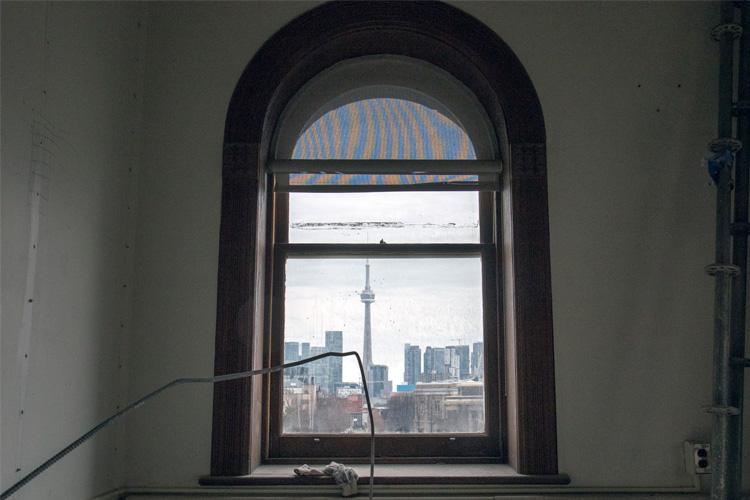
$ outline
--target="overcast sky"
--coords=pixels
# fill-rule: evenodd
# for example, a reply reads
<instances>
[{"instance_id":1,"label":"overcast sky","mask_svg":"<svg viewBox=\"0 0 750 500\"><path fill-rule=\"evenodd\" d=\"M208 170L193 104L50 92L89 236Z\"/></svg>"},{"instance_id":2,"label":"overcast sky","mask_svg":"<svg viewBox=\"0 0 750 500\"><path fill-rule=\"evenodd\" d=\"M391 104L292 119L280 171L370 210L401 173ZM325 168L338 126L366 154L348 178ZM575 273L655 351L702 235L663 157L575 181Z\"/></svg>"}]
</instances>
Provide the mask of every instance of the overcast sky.
<instances>
[{"instance_id":1,"label":"overcast sky","mask_svg":"<svg viewBox=\"0 0 750 500\"><path fill-rule=\"evenodd\" d=\"M389 365L389 377L395 385L403 382L403 349L405 343L420 345L423 353L427 345L440 346L478 342L482 340L481 265L479 257L434 259L371 259L371 285L375 294L375 301L371 306L372 320L373 363ZM295 193L290 196L290 242L320 242L375 243L383 239L387 242L478 242L477 192L396 192L390 193L305 194ZM364 307L358 296L365 284L365 259L290 259L287 264L285 340L324 345L326 330L343 330L344 350L363 351ZM344 359L344 381L359 381L359 373L355 360Z\"/></svg>"}]
</instances>

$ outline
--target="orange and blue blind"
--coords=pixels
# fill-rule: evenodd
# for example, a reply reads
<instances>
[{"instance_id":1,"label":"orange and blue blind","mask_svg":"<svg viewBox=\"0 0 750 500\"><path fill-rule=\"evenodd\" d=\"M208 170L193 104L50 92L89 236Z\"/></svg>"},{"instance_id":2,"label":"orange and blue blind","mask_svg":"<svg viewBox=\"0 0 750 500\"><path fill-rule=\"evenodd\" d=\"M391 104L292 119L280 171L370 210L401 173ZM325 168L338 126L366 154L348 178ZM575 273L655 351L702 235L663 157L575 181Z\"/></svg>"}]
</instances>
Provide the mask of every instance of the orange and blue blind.
<instances>
[{"instance_id":1,"label":"orange and blue blind","mask_svg":"<svg viewBox=\"0 0 750 500\"><path fill-rule=\"evenodd\" d=\"M460 126L440 112L412 101L390 98L377 98L353 102L325 113L301 134L295 146L292 158L303 160L327 159L382 160L411 159L471 160L476 158L473 146L468 136ZM478 175L394 174L297 173L290 174L289 183L296 186L367 185L401 185L434 183L445 184L478 183Z\"/></svg>"}]
</instances>

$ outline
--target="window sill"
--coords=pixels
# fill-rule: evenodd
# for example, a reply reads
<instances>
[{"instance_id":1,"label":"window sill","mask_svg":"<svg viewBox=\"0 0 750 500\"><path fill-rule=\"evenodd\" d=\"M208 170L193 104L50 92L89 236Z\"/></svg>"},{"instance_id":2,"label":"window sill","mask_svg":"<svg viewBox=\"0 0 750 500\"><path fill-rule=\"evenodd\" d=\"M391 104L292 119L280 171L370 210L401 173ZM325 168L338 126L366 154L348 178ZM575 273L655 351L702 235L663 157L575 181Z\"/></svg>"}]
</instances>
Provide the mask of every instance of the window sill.
<instances>
[{"instance_id":1,"label":"window sill","mask_svg":"<svg viewBox=\"0 0 750 500\"><path fill-rule=\"evenodd\" d=\"M571 479L565 474L543 475L521 475L505 464L375 464L375 485L463 484L482 485L568 485ZM295 476L292 470L294 465L266 464L257 467L252 474L244 476L203 476L198 482L204 486L261 486L284 485L330 485L334 482L331 477L307 476ZM369 484L369 464L358 464L354 466L359 476L359 484L363 486ZM326 464L309 464L314 467L322 468Z\"/></svg>"}]
</instances>

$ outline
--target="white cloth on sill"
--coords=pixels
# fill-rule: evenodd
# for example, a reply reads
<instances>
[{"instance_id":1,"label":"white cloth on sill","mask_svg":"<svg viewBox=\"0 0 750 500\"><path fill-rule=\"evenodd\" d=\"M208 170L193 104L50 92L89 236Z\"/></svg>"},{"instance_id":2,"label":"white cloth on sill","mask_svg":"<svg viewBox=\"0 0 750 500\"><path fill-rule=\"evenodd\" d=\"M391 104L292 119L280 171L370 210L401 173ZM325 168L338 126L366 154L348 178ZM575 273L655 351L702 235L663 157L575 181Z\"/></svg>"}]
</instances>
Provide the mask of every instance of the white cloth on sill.
<instances>
[{"instance_id":1,"label":"white cloth on sill","mask_svg":"<svg viewBox=\"0 0 750 500\"><path fill-rule=\"evenodd\" d=\"M321 471L311 467L307 464L304 464L301 466L293 469L295 474L301 476L319 476L326 475Z\"/></svg>"},{"instance_id":2,"label":"white cloth on sill","mask_svg":"<svg viewBox=\"0 0 750 500\"><path fill-rule=\"evenodd\" d=\"M353 468L335 462L331 462L321 471L312 467L307 464L301 466L293 469L295 474L301 476L321 476L323 475L332 477L337 484L342 487L342 497L349 497L357 494L358 490L357 481L359 477L357 473Z\"/></svg>"}]
</instances>

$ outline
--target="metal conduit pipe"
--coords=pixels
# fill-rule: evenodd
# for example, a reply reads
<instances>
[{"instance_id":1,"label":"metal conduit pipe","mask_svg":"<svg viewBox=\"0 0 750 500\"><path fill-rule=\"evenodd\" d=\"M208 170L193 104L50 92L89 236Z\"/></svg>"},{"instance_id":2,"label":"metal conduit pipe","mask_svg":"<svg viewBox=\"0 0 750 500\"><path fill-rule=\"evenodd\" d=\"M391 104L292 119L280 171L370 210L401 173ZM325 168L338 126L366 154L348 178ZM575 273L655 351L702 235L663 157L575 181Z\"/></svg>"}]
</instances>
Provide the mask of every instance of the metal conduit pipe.
<instances>
[{"instance_id":1,"label":"metal conduit pipe","mask_svg":"<svg viewBox=\"0 0 750 500\"><path fill-rule=\"evenodd\" d=\"M711 406L707 410L714 415L711 439L711 461L712 465L711 496L712 500L725 500L729 498L727 489L729 466L727 451L730 446L729 420L734 416L730 404L731 384L730 327L732 279L735 269L730 263L731 255L730 241L731 179L731 163L727 162L716 173L716 214L715 257L714 264L708 267L708 273L715 275L714 303L713 393ZM735 33L730 27L734 26L734 4L730 2L721 2L721 24L714 29L713 36L719 43L719 87L718 138L711 143L711 148L716 154L730 149L732 137L733 76L734 43Z\"/></svg>"},{"instance_id":2,"label":"metal conduit pipe","mask_svg":"<svg viewBox=\"0 0 750 500\"><path fill-rule=\"evenodd\" d=\"M743 146L737 153L735 163L733 244L732 263L738 267L740 272L734 279L732 289L731 335L729 350L732 360L745 357L746 303L748 236L748 192L750 161L750 2L740 3L742 33L740 41L738 85L735 112L737 119L736 136ZM742 414L744 387L744 365L734 362L731 367L730 380L729 406L739 410L738 414L730 418L728 424L728 446L726 453L728 463L727 494L729 498L741 498L742 480L743 420Z\"/></svg>"},{"instance_id":3,"label":"metal conduit pipe","mask_svg":"<svg viewBox=\"0 0 750 500\"><path fill-rule=\"evenodd\" d=\"M713 378L712 405L707 409L713 416L711 451L712 475L711 498L715 500L728 500L728 476L729 420L733 417L730 407L730 374L732 369L730 363L730 327L732 276L737 271L731 264L730 230L731 190L731 163L727 163L716 174L715 180L717 189L716 208L715 261L707 270L715 276L713 358ZM730 148L732 137L733 69L734 42L736 34L733 30L735 9L733 2L725 1L721 3L721 24L715 28L713 33L719 44L720 57L719 64L718 138L711 143L711 149L718 154Z\"/></svg>"}]
</instances>

